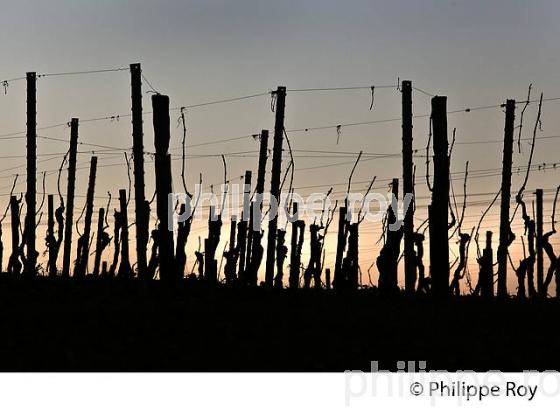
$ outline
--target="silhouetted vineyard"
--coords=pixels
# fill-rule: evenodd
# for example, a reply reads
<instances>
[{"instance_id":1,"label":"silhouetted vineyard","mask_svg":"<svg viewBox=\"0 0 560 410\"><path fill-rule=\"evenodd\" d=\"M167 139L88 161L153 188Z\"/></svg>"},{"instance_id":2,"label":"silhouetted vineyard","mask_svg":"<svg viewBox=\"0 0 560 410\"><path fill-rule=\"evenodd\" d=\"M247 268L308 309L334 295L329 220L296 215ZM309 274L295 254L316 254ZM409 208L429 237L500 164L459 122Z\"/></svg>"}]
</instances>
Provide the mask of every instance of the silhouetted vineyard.
<instances>
[{"instance_id":1,"label":"silhouetted vineyard","mask_svg":"<svg viewBox=\"0 0 560 410\"><path fill-rule=\"evenodd\" d=\"M156 192L151 200L146 197L144 157L148 143L144 140L141 65L131 64L132 129L132 168L129 189L118 189L118 206L110 216L110 206L94 208L98 157L91 156L86 203L79 217L75 211L76 161L79 138L79 118L70 119L70 145L58 169L58 195L47 195L46 257L41 260L37 229L45 196L37 208L37 180L36 73L27 73L27 187L24 199L14 194L15 180L8 205L0 223L10 214L11 250L0 283L1 366L5 369L144 370L323 370L368 369L370 360L379 360L392 369L398 360L428 360L428 368L465 369L510 369L560 367L554 323L559 310L557 301L548 299L553 280L557 298L560 294L560 260L550 242L555 231L556 192L549 231L544 227L543 189L536 189L533 213L527 207L526 186L530 175L543 98L541 94L531 140L531 150L522 186L514 193L515 207L512 211L512 154L516 129L521 137L524 111L531 102L531 88L526 101L506 100L501 183L476 226L464 229L469 163L465 164L462 205L458 205L449 178L456 130L449 138L446 96L434 96L431 100L430 133L425 153L426 169L425 181L431 194L427 220L415 225L416 200L414 196L401 221L395 201L389 206L382 224L382 247L374 262L379 276L373 286L363 286L359 252L360 232L366 208L352 209L347 196L339 206L323 207L321 217L311 221L298 217L298 202L288 203L295 216L284 226L254 198L267 192L279 202L282 192L293 192L293 160L283 165L283 153L292 151L284 123L287 89L280 86L272 93L275 122L272 137L266 129L260 133L256 184L252 187L252 171L244 172L243 213L226 221L220 207L210 207L206 237L193 255L187 252L194 215L178 223L174 231L168 229L169 197L173 190L170 144L170 97L154 92L151 97ZM412 82L402 80L402 176L391 179L393 198L414 194L418 176L413 137ZM501 199L497 251L492 248L492 231L479 232L485 215L497 200ZM523 221L523 259L516 265L507 250L516 238L510 225L519 212ZM190 195L185 176L186 111L181 106L179 123L183 131L182 158L181 189ZM474 284L466 274L470 243L475 240L479 277ZM324 262L328 229L336 229L335 261L331 266ZM507 293L508 272L517 276L518 287L515 299ZM450 261L449 241L457 240L459 252L455 261ZM351 192L352 176L362 156L360 152L348 177L347 195ZM62 192L60 180L67 166L67 192ZM73 242L73 231L83 217L83 228ZM523 105L519 125L515 126L516 106ZM404 287L399 287L399 265L404 266ZM156 210L157 224L150 230L150 212ZM224 156L224 185L228 185L227 164ZM429 255L424 254L425 239L429 239ZM114 251L110 259L105 249L112 244ZM5 246L0 240L0 265ZM227 236L227 245L222 252L219 246ZM97 213L97 227L91 226ZM365 194L372 189L374 177Z\"/></svg>"}]
</instances>

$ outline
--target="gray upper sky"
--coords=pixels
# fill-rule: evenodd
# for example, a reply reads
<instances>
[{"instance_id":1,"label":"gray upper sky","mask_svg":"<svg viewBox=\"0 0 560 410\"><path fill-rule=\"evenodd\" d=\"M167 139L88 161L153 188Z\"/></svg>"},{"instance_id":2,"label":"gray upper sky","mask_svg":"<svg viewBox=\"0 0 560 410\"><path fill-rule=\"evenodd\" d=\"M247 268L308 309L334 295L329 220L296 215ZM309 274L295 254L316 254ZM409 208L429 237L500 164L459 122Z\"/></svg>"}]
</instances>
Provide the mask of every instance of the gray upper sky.
<instances>
[{"instance_id":1,"label":"gray upper sky","mask_svg":"<svg viewBox=\"0 0 560 410\"><path fill-rule=\"evenodd\" d=\"M411 79L415 86L432 94L447 95L449 109L499 104L507 98L524 99L530 82L536 99L542 90L546 97L560 97L560 24L560 3L552 0L391 1L277 0L117 1L23 1L3 3L0 24L2 51L0 80L20 77L27 71L46 73L125 67L132 62L141 62L147 79L158 91L168 94L174 107L268 91L279 85L295 88L396 85L398 79ZM130 112L129 79L127 71L84 76L39 78L38 87L38 127L64 122L75 116L84 119ZM369 90L321 93L287 93L286 129L399 118L401 94L393 88L376 90L374 110L370 110ZM187 116L190 144L251 134L274 126L269 98L265 97L189 110ZM395 122L343 128L339 146L335 129L292 134L293 149L400 153L400 122ZM503 112L497 108L449 116L449 128L457 127L457 143L501 139L503 132ZM309 158L302 153L296 156L296 187L344 182L352 165L297 172L298 168L353 160L329 157ZM25 82L10 82L5 95L0 95L0 134L25 130ZM501 160L501 144L459 144L455 147L452 171L462 171L468 159L472 170L499 168ZM114 122L83 123L80 130L80 141L128 148L131 144L129 118ZM375 175L382 179L400 176L400 159L396 158L362 163L354 180L363 182ZM125 166L100 168L97 206L104 205L106 193L128 185ZM188 163L190 183L203 171L206 184L221 182L220 158L196 158ZM189 149L191 155L254 151L258 144L249 138L233 142ZM499 176L470 179L469 192L487 194L468 198L478 204L487 203L498 189ZM543 109L542 136L560 135L559 102L548 102ZM560 137L538 141L533 163L556 162ZM12 174L25 171L9 169L22 164L22 158L3 158L0 170L0 187L3 194L9 192ZM559 183L557 171L533 172L527 192L537 187L552 189ZM252 153L249 157L228 157L231 179L257 166ZM414 124L415 147L423 151L427 139L428 119L419 117ZM0 140L3 156L25 154L25 139ZM429 96L414 92L414 114L429 114ZM65 153L65 143L39 140L39 153ZM417 158L417 196L425 196L424 159ZM362 262L367 268L377 253L373 240L363 244ZM83 168L78 193L84 194L89 154L81 153L78 160ZM527 108L524 137L529 137L534 123L536 103ZM69 130L63 127L40 131L39 135L68 139ZM100 165L123 162L122 154L100 154ZM465 226L475 225L481 208L473 205L468 211ZM152 150L151 117L145 116L146 150ZM61 158L45 159L38 170L57 170ZM515 153L514 166L527 164L528 145L525 141L522 154ZM56 175L47 177L47 192L56 192ZM173 128L172 148L180 144L181 130ZM495 228L497 209L489 214L488 228ZM305 193L328 190L328 186L301 190ZM419 201L419 220L425 212L425 202ZM517 190L523 175L516 176L512 187ZM144 109L150 111L150 98L145 94ZM378 236L378 226L363 229ZM151 184L153 168L145 169ZM548 207L554 193L546 192ZM460 192L461 181L456 181L456 191ZM366 182L354 187L363 191ZM24 177L17 188L24 188Z\"/></svg>"}]
</instances>

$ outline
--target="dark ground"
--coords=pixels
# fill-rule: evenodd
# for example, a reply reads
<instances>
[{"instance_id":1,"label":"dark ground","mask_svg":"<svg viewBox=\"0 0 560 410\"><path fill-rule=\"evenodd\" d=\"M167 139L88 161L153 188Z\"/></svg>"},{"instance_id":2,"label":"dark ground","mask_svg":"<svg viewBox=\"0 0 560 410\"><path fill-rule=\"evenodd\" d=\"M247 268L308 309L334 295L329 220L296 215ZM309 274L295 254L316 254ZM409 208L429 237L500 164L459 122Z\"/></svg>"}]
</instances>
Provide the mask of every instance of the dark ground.
<instances>
[{"instance_id":1,"label":"dark ground","mask_svg":"<svg viewBox=\"0 0 560 410\"><path fill-rule=\"evenodd\" d=\"M264 289L210 289L199 285L170 290L157 281L148 286L138 282L104 281L71 281L39 279L30 282L0 278L0 370L9 371L318 371L369 370L371 361L378 360L382 369L394 369L398 360L427 360L428 369L455 370L560 370L560 302L554 300L519 302L514 300L486 302L468 297L438 303L422 298L409 299L402 297L386 300L366 291L353 293L268 291Z\"/></svg>"}]
</instances>

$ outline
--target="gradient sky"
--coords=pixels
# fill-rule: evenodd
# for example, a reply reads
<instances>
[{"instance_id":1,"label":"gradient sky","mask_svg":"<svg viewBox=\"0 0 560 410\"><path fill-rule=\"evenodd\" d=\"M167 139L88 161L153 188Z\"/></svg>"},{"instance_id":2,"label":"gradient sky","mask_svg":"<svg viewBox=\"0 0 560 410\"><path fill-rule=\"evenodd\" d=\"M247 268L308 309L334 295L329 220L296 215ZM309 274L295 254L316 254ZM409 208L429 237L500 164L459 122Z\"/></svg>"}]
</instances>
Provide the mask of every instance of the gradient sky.
<instances>
[{"instance_id":1,"label":"gradient sky","mask_svg":"<svg viewBox=\"0 0 560 410\"><path fill-rule=\"evenodd\" d=\"M2 51L0 80L22 77L26 71L49 73L124 67L133 62L141 62L146 76L155 89L170 96L173 107L269 91L279 85L298 88L392 85L399 79L411 79L415 86L432 94L447 95L449 110L498 104L508 98L525 99L528 85L533 82L533 98L543 91L546 97L560 97L560 27L557 23L560 7L557 1L474 0L470 1L265 1L261 0L147 1L23 1L3 3L0 24ZM85 119L130 112L129 74L124 72L71 77L47 77L38 79L38 127L65 122L74 117ZM370 97L368 90L318 93L287 93L286 126L287 130L400 117L400 93L394 88L377 90L374 109L369 111ZM273 129L274 114L270 110L270 97L264 97L188 110L187 117L190 144L254 134L264 128ZM457 143L453 155L452 172L461 172L469 159L471 171L501 167L501 144L465 144L461 143L502 139L504 115L501 108L449 115L449 129L457 128ZM294 149L383 153L400 153L400 121L365 126L343 127L339 146L335 129L289 135ZM327 191L329 184L345 183L354 156L320 155L313 159L300 152L295 154L295 187L304 187L299 194ZM132 145L129 118L81 124L79 141L128 148ZM5 95L0 95L0 135L25 131L25 81L10 82ZM99 153L99 165L114 165L99 169L96 207L105 205L108 190L116 197L118 189L128 185L122 153ZM24 172L22 158L4 158L25 154L25 138L1 139L0 205L5 206L14 172ZM469 179L470 205L464 224L465 232L477 223L481 211L499 188L499 175ZM356 172L354 190L363 191L372 176L383 179L401 176L400 157L362 162ZM219 184L222 178L220 157L190 159L188 166L191 185L203 171L205 184ZM378 254L379 225L363 225L360 256L363 273ZM559 172L551 170L531 173L526 199L537 186L546 189L547 224ZM227 153L258 150L258 143L250 139L189 149L190 155ZM39 139L39 152L58 154L40 159L39 170L55 171L68 144ZM559 102L548 102L543 109L542 137L560 135ZM560 137L537 141L534 163L555 163ZM231 180L256 167L255 153L242 157L228 156L229 175ZM417 157L418 222L424 220L426 199L424 159ZM85 195L90 152L80 152L77 195ZM415 148L423 150L427 140L428 120L420 117L414 121ZM429 114L430 97L414 92L414 114ZM62 127L39 131L39 135L69 139L69 129ZM529 137L534 123L536 103L527 108L524 137ZM146 151L154 149L150 115L145 116ZM514 152L514 166L526 166L529 148L524 141L522 154ZM188 249L196 248L198 235L206 236L203 224L194 227ZM497 231L497 206L489 214L484 227ZM153 190L153 164L147 164L147 197ZM47 177L47 192L56 193L56 172ZM299 172L298 168L342 162L347 164ZM181 130L172 126L172 147L180 146ZM471 246L471 272L476 279L475 246ZM516 193L523 175L514 175L513 189ZM333 195L339 199L346 188L338 184ZM335 249L328 240L327 267ZM8 220L4 221L4 242L8 242ZM456 176L455 191L461 192L461 176ZM386 183L377 183L376 191L387 192ZM145 93L144 109L150 111L150 97ZM16 191L24 190L25 178L21 177ZM510 291L515 291L515 280L510 273ZM511 249L515 260L520 251L517 245ZM372 279L377 283L377 271L372 269ZM79 196L77 206L80 210L84 200ZM522 225L518 216L513 227ZM177 172L174 186L180 186Z\"/></svg>"}]
</instances>

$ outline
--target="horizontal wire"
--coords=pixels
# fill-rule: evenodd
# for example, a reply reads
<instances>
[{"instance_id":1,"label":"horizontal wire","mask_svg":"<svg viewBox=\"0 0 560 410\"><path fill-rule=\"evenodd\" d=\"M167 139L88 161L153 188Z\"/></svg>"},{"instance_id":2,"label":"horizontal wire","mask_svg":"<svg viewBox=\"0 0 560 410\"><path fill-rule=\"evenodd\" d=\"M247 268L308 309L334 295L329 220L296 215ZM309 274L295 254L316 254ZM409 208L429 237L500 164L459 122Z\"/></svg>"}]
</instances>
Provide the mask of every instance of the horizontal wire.
<instances>
[{"instance_id":1,"label":"horizontal wire","mask_svg":"<svg viewBox=\"0 0 560 410\"><path fill-rule=\"evenodd\" d=\"M81 71L61 72L45 73L41 73L36 75L37 78L51 77L60 76L70 76L90 74L105 73L112 72L125 71L129 71L129 67L122 67L124 68L104 69L89 70ZM25 80L27 79L26 75L25 77L18 77L4 80L0 80L0 83L4 85L9 85L9 83L14 82Z\"/></svg>"},{"instance_id":2,"label":"horizontal wire","mask_svg":"<svg viewBox=\"0 0 560 410\"><path fill-rule=\"evenodd\" d=\"M252 135L244 135L244 136L228 138L226 139L213 141L203 142L205 143L187 144L185 146L186 148L190 148L203 146L212 145L219 143L226 142L235 141L251 137L255 137Z\"/></svg>"},{"instance_id":3,"label":"horizontal wire","mask_svg":"<svg viewBox=\"0 0 560 410\"><path fill-rule=\"evenodd\" d=\"M106 73L110 72L129 71L129 67L121 67L123 68L105 69L88 70L82 71L60 72L51 73L37 74L37 78L43 77L66 76L71 76L89 74Z\"/></svg>"},{"instance_id":4,"label":"horizontal wire","mask_svg":"<svg viewBox=\"0 0 560 410\"><path fill-rule=\"evenodd\" d=\"M432 94L417 87L413 86L412 88L417 91L421 93L427 95L425 96L434 97L435 95L436 94Z\"/></svg>"},{"instance_id":5,"label":"horizontal wire","mask_svg":"<svg viewBox=\"0 0 560 410\"><path fill-rule=\"evenodd\" d=\"M368 121L336 124L321 126L297 128L286 130L286 132L296 133L332 129L339 129L342 127L350 127L402 121L402 117L395 117L393 118L383 119ZM169 110L177 111L186 108L191 107L191 108L231 101L235 101L269 94L269 92L216 101L173 108ZM496 104L494 105L485 105L447 111L448 114L468 113L474 111L496 108L502 108L505 104ZM118 114L80 120L81 123L100 121L106 120L117 121L121 118L127 117L131 117L130 113L125 114ZM259 134L251 134L243 136L229 138L197 144L191 144L190 147L210 145L239 140L246 138L253 137ZM15 139L11 137L25 134L26 131L4 134L0 134L0 139ZM64 126L69 123L61 123L39 128L36 130L44 130ZM429 118L432 114L422 114L420 115L413 115L413 118ZM560 100L560 97L545 98L542 102L556 101ZM153 112L145 111L143 115L151 114ZM519 101L517 104L527 103L527 101ZM537 100L530 100L529 103L539 101ZM458 142L458 144L463 144L466 142Z\"/></svg>"},{"instance_id":6,"label":"horizontal wire","mask_svg":"<svg viewBox=\"0 0 560 410\"><path fill-rule=\"evenodd\" d=\"M125 148L117 147L106 145L89 143L80 141L78 141L78 145L95 147L116 150L127 151L131 149L129 148ZM70 141L61 138L51 137L41 135L37 135L37 138L39 138L47 140L70 143Z\"/></svg>"},{"instance_id":7,"label":"horizontal wire","mask_svg":"<svg viewBox=\"0 0 560 410\"><path fill-rule=\"evenodd\" d=\"M316 88L290 89L285 90L288 92L307 92L328 91L333 91L356 90L370 90L373 88L377 89L392 88L397 89L398 85L372 85L368 86L364 86L344 87L338 87Z\"/></svg>"},{"instance_id":8,"label":"horizontal wire","mask_svg":"<svg viewBox=\"0 0 560 410\"><path fill-rule=\"evenodd\" d=\"M111 154L115 155L116 154L121 155L123 152L112 152L115 150L110 149L105 150L93 151L77 151L77 153L85 154L89 153L104 154L104 155ZM44 157L61 156L66 154L66 152L58 152L54 153L42 153L36 154L36 157ZM28 156L25 154L21 154L17 155L4 155L0 156L0 159L10 159L25 158Z\"/></svg>"},{"instance_id":9,"label":"horizontal wire","mask_svg":"<svg viewBox=\"0 0 560 410\"><path fill-rule=\"evenodd\" d=\"M501 175L501 168L497 168L493 169L489 169L469 170L469 180L484 177L497 176ZM294 189L304 189L324 187L335 186L346 186L348 183L348 181L334 183L322 184L294 187ZM549 168L545 169L539 164L531 165L531 170L534 171L560 170L560 167L554 168ZM451 180L463 180L463 172L456 171L458 172L451 172L452 175L457 175L457 178L451 178ZM365 180L361 181L354 181L353 184L365 184L371 182L371 180ZM394 178L388 178L386 179L377 179L376 182L390 182ZM527 170L527 166L522 166L524 167L519 167L519 171ZM475 173L479 174L471 175Z\"/></svg>"},{"instance_id":10,"label":"horizontal wire","mask_svg":"<svg viewBox=\"0 0 560 410\"><path fill-rule=\"evenodd\" d=\"M471 141L455 142L456 145L470 145L483 144L500 143L504 143L503 139L497 139L493 140L483 140ZM538 140L555 139L560 138L560 135L553 135L549 136L545 136L537 137L534 139ZM519 140L524 141L532 141L532 138L522 138Z\"/></svg>"},{"instance_id":11,"label":"horizontal wire","mask_svg":"<svg viewBox=\"0 0 560 410\"><path fill-rule=\"evenodd\" d=\"M175 107L170 109L170 111L177 111L183 109L189 109L207 106L238 101L255 98L267 95L271 95L271 91L264 92L250 95L248 95L224 99L214 101L182 106L184 107Z\"/></svg>"},{"instance_id":12,"label":"horizontal wire","mask_svg":"<svg viewBox=\"0 0 560 410\"><path fill-rule=\"evenodd\" d=\"M334 154L345 155L356 156L360 154L360 152L344 151L338 151L318 150L298 149L294 149L291 151L296 152L314 153L327 154ZM402 153L381 153L365 152L361 152L362 157L368 157L372 156L379 157L396 156L400 156Z\"/></svg>"},{"instance_id":13,"label":"horizontal wire","mask_svg":"<svg viewBox=\"0 0 560 410\"><path fill-rule=\"evenodd\" d=\"M11 137L20 136L22 136L19 138L26 138L25 133L26 135L27 131L21 131L19 132L15 132L3 134L0 134L0 140L7 139L16 139ZM61 127L67 127L69 122L65 122L63 123L54 124L37 128L37 131L39 131L51 129Z\"/></svg>"}]
</instances>

